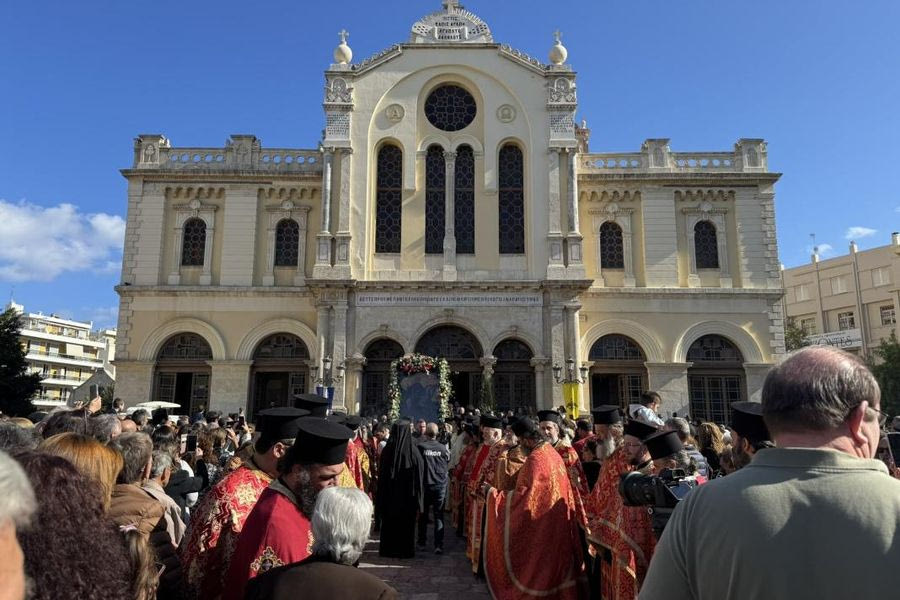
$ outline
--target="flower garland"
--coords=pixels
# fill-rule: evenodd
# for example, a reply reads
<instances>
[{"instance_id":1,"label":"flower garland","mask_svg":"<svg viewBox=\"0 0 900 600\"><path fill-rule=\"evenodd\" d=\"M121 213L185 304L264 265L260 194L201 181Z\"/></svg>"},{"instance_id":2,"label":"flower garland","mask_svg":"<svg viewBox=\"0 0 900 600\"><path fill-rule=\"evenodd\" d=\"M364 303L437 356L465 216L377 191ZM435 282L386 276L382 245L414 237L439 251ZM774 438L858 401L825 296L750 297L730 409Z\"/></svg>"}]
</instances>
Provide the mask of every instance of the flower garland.
<instances>
[{"instance_id":1,"label":"flower garland","mask_svg":"<svg viewBox=\"0 0 900 600\"><path fill-rule=\"evenodd\" d=\"M431 373L437 366L439 382L439 413L442 418L449 418L450 414L449 403L453 395L452 385L450 381L450 370L448 362L442 358L436 358L416 353L406 355L391 362L389 391L390 407L390 417L392 421L400 417L400 407L402 395L399 383L399 373L407 376L422 372Z\"/></svg>"}]
</instances>

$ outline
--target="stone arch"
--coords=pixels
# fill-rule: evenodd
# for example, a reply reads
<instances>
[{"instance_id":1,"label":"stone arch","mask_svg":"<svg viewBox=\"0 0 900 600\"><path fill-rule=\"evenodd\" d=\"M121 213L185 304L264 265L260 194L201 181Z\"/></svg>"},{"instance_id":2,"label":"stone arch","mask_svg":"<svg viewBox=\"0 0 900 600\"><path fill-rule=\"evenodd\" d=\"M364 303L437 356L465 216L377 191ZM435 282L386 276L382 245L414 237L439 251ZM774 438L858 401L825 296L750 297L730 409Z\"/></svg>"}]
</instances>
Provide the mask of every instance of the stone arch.
<instances>
[{"instance_id":1,"label":"stone arch","mask_svg":"<svg viewBox=\"0 0 900 600\"><path fill-rule=\"evenodd\" d=\"M658 338L649 330L636 322L623 319L607 319L593 326L582 338L582 344L581 357L587 357L593 344L603 336L611 334L620 334L629 337L640 346L646 356L647 362L654 363L666 362L662 345Z\"/></svg>"},{"instance_id":2,"label":"stone arch","mask_svg":"<svg viewBox=\"0 0 900 600\"><path fill-rule=\"evenodd\" d=\"M489 352L493 348L490 344L490 339L484 330L473 321L454 315L449 315L432 318L421 325L410 339L415 340L411 347L414 349L416 345L425 333L438 326L450 325L457 326L466 330L474 336L481 346L483 352Z\"/></svg>"},{"instance_id":3,"label":"stone arch","mask_svg":"<svg viewBox=\"0 0 900 600\"><path fill-rule=\"evenodd\" d=\"M686 361L687 352L693 342L703 336L713 334L723 336L736 345L741 352L746 363L763 363L763 355L758 343L752 335L745 329L733 323L722 321L705 321L696 324L687 329L680 337L673 350L673 361L682 363Z\"/></svg>"},{"instance_id":4,"label":"stone arch","mask_svg":"<svg viewBox=\"0 0 900 600\"><path fill-rule=\"evenodd\" d=\"M452 144L448 137L440 134L430 134L421 140L418 146L417 151L422 153L427 152L428 148L433 145L438 145L446 151L451 150Z\"/></svg>"},{"instance_id":5,"label":"stone arch","mask_svg":"<svg viewBox=\"0 0 900 600\"><path fill-rule=\"evenodd\" d=\"M411 353L412 349L408 338L399 332L391 328L380 328L371 331L359 339L353 354L364 355L365 349L373 342L379 339L390 339L398 343L404 350L405 354Z\"/></svg>"},{"instance_id":6,"label":"stone arch","mask_svg":"<svg viewBox=\"0 0 900 600\"><path fill-rule=\"evenodd\" d=\"M261 323L244 336L235 355L235 359L241 361L248 361L253 360L253 354L260 342L269 336L280 333L289 333L295 335L301 339L307 347L311 360L316 360L318 347L316 334L312 329L298 320L286 318L278 318Z\"/></svg>"},{"instance_id":7,"label":"stone arch","mask_svg":"<svg viewBox=\"0 0 900 600\"><path fill-rule=\"evenodd\" d=\"M148 335L141 346L138 356L138 360L147 361L155 361L162 346L171 336L181 333L193 333L202 337L210 345L213 360L223 360L227 359L226 345L223 337L214 326L202 320L195 318L178 318L160 326Z\"/></svg>"},{"instance_id":8,"label":"stone arch","mask_svg":"<svg viewBox=\"0 0 900 600\"><path fill-rule=\"evenodd\" d=\"M451 143L451 149L457 152L460 146L467 145L471 147L474 154L477 157L482 154L484 150L481 142L473 136L469 134L459 134L453 136L453 140Z\"/></svg>"},{"instance_id":9,"label":"stone arch","mask_svg":"<svg viewBox=\"0 0 900 600\"><path fill-rule=\"evenodd\" d=\"M503 331L492 338L488 346L485 346L486 351L492 352L497 345L503 341L511 339L524 343L531 351L534 357L539 357L543 355L542 349L542 345L535 337L524 331L518 328L514 329L510 328Z\"/></svg>"}]
</instances>

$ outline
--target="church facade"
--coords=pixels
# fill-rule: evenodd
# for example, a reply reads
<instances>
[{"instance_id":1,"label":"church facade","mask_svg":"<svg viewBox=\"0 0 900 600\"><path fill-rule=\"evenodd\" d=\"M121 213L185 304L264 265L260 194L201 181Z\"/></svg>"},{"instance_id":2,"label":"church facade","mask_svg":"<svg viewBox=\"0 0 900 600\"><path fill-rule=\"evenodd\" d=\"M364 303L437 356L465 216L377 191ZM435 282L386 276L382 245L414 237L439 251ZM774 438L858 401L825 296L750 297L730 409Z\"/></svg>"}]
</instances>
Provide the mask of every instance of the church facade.
<instances>
[{"instance_id":1,"label":"church facade","mask_svg":"<svg viewBox=\"0 0 900 600\"><path fill-rule=\"evenodd\" d=\"M442 9L413 24L409 40L355 63L344 33L324 77L324 136L316 148L269 148L253 135L232 135L222 148L179 147L161 135L140 135L135 141L133 166L122 171L129 184L117 344L117 394L130 404L150 400L175 401L188 413L202 405L228 412L288 404L293 394L333 386L335 407L370 415L386 410L390 361L415 351L449 360L456 402L476 406L490 396L498 409L536 410L562 404L562 379L579 380L581 410L596 404L628 404L649 388L661 392L664 412L724 421L731 401L758 398L766 370L784 352L780 273L775 235L774 185L780 175L768 171L765 141L745 138L723 152L674 152L667 139L648 139L633 153L591 153L588 128L577 124L578 83L558 34L547 64L494 40L488 25L454 1L444 0Z\"/></svg>"}]
</instances>

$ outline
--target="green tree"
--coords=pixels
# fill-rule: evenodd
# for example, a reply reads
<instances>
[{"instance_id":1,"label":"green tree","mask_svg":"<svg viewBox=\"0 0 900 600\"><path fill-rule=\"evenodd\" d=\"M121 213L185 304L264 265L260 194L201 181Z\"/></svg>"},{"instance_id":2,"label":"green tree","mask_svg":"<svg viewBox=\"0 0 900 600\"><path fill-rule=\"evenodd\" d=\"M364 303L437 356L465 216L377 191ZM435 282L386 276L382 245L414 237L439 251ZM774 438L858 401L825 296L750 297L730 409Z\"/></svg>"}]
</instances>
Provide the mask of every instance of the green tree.
<instances>
[{"instance_id":1,"label":"green tree","mask_svg":"<svg viewBox=\"0 0 900 600\"><path fill-rule=\"evenodd\" d=\"M0 314L0 410L4 414L14 416L26 416L35 410L30 400L40 389L41 376L37 374L31 374L27 372L26 352L20 341L20 332L22 325L21 316L11 307Z\"/></svg>"},{"instance_id":2,"label":"green tree","mask_svg":"<svg viewBox=\"0 0 900 600\"><path fill-rule=\"evenodd\" d=\"M805 332L797 323L793 317L788 317L785 322L785 330L784 334L785 338L785 346L787 351L794 351L808 345Z\"/></svg>"},{"instance_id":3,"label":"green tree","mask_svg":"<svg viewBox=\"0 0 900 600\"><path fill-rule=\"evenodd\" d=\"M878 381L881 391L881 410L885 413L892 416L900 414L900 343L893 331L888 339L882 339L879 347L874 351L877 359L871 366L872 371Z\"/></svg>"}]
</instances>

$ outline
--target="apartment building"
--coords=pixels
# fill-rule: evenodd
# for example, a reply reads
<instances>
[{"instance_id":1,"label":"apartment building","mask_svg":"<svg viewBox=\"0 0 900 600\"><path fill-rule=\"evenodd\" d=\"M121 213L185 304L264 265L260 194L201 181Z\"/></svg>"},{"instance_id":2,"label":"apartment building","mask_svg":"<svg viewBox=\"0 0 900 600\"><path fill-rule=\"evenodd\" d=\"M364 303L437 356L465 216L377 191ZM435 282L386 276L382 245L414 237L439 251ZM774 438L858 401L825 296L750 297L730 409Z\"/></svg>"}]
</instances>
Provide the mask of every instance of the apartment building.
<instances>
[{"instance_id":1,"label":"apartment building","mask_svg":"<svg viewBox=\"0 0 900 600\"><path fill-rule=\"evenodd\" d=\"M46 408L66 404L72 392L99 370L105 369L114 376L115 368L111 363L114 357L116 329L94 330L92 321L82 322L64 319L52 314L48 316L41 313L25 313L24 306L11 302L9 306L13 308L23 316L23 326L20 333L21 341L25 349L30 371L42 374L41 391L32 401L36 406Z\"/></svg>"},{"instance_id":2,"label":"apartment building","mask_svg":"<svg viewBox=\"0 0 900 600\"><path fill-rule=\"evenodd\" d=\"M865 357L870 357L882 340L889 337L892 331L900 337L896 315L900 300L900 233L893 233L891 244L859 252L855 242L850 242L848 255L822 260L814 253L810 264L784 270L785 302L785 317L793 320L803 329L811 343L834 345Z\"/></svg>"}]
</instances>

